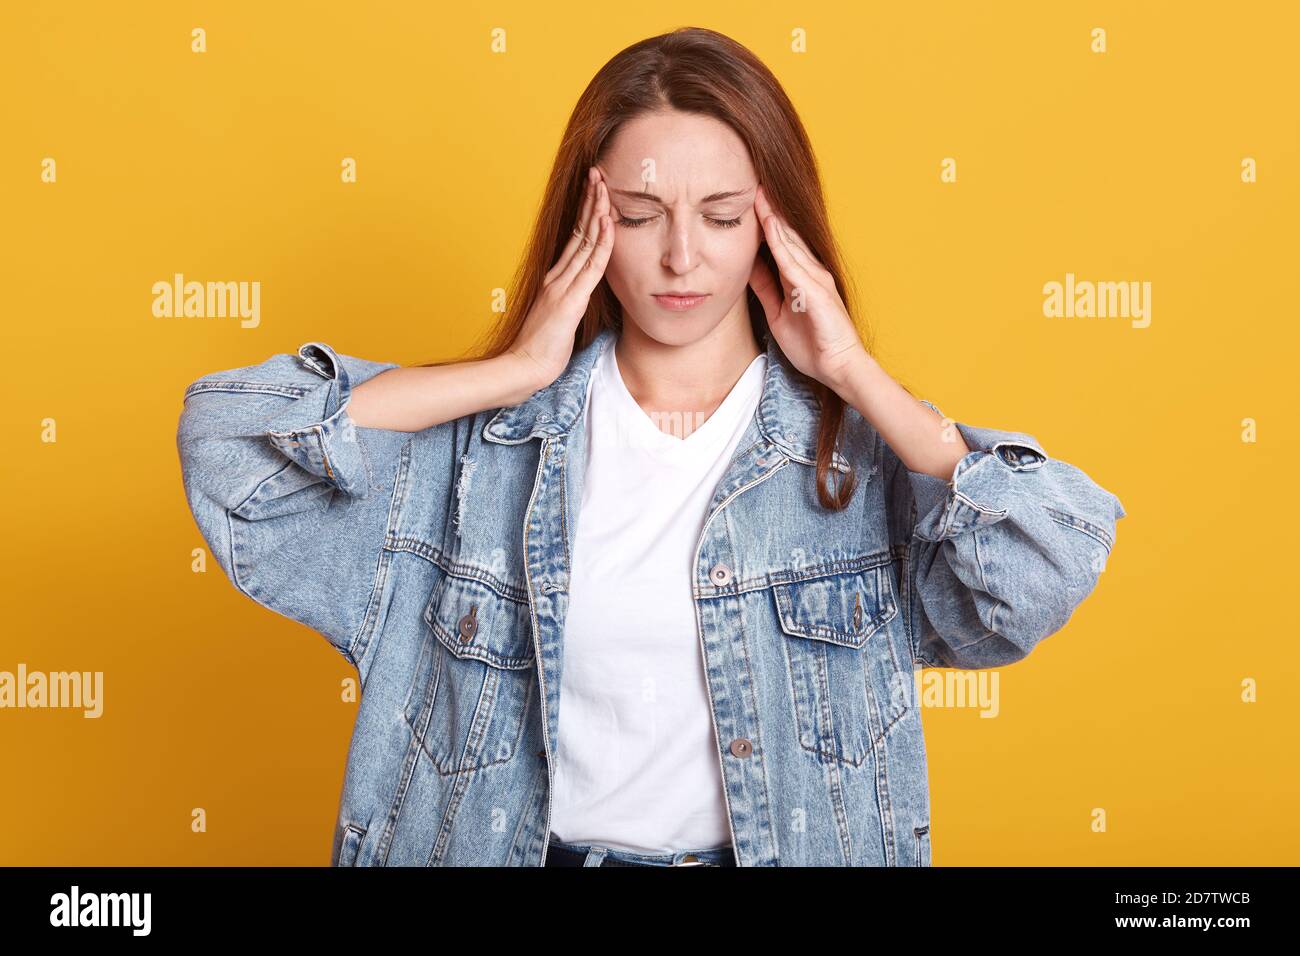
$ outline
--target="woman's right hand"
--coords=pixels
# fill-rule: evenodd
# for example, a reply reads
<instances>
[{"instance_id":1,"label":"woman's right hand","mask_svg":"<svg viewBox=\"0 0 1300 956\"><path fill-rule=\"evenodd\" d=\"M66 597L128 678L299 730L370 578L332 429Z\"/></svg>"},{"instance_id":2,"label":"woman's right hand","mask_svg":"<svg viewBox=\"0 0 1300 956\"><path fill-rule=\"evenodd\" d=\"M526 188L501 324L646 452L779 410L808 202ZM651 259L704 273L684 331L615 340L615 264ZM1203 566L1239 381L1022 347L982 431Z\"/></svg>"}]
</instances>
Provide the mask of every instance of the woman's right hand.
<instances>
[{"instance_id":1,"label":"woman's right hand","mask_svg":"<svg viewBox=\"0 0 1300 956\"><path fill-rule=\"evenodd\" d=\"M589 169L583 204L573 234L555 264L546 274L543 287L510 349L523 367L533 373L539 389L551 384L566 368L572 356L576 329L587 309L590 297L603 276L613 247L613 226L607 189L598 169L594 166Z\"/></svg>"}]
</instances>

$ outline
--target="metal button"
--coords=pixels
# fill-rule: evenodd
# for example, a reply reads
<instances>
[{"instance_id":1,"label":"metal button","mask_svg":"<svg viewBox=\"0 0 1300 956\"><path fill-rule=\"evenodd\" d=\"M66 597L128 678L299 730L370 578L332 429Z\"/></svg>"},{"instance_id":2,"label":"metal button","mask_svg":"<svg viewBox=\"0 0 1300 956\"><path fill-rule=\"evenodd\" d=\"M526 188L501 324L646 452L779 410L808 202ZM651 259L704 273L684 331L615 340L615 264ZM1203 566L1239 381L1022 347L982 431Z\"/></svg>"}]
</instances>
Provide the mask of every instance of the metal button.
<instances>
[{"instance_id":1,"label":"metal button","mask_svg":"<svg viewBox=\"0 0 1300 956\"><path fill-rule=\"evenodd\" d=\"M732 575L731 569L724 564L720 563L712 568L710 572L710 580L716 586L724 586L731 581Z\"/></svg>"},{"instance_id":2,"label":"metal button","mask_svg":"<svg viewBox=\"0 0 1300 956\"><path fill-rule=\"evenodd\" d=\"M691 864L699 862L698 858L692 854L688 854L684 856L679 865L684 864Z\"/></svg>"},{"instance_id":3,"label":"metal button","mask_svg":"<svg viewBox=\"0 0 1300 956\"><path fill-rule=\"evenodd\" d=\"M477 626L476 609L476 605L471 605L470 612L459 619L458 628L460 639L463 643L471 640L476 632Z\"/></svg>"},{"instance_id":4,"label":"metal button","mask_svg":"<svg viewBox=\"0 0 1300 956\"><path fill-rule=\"evenodd\" d=\"M748 757L752 752L752 744L748 739L742 738L738 738L732 741L729 748L732 754L738 757Z\"/></svg>"},{"instance_id":5,"label":"metal button","mask_svg":"<svg viewBox=\"0 0 1300 956\"><path fill-rule=\"evenodd\" d=\"M853 625L855 629L860 629L862 625L862 609L860 595L860 591L855 594L855 605L853 613Z\"/></svg>"}]
</instances>

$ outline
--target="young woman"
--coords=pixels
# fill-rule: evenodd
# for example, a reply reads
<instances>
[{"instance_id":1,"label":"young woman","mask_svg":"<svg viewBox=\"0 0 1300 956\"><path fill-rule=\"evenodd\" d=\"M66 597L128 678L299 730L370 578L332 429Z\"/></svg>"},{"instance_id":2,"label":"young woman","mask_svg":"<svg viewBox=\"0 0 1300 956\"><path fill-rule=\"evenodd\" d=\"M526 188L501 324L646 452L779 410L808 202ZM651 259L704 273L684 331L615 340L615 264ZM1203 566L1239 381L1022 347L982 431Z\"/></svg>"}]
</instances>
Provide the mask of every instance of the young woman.
<instances>
[{"instance_id":1,"label":"young woman","mask_svg":"<svg viewBox=\"0 0 1300 956\"><path fill-rule=\"evenodd\" d=\"M989 668L1014 663L1063 625L1095 585L1113 544L1120 500L1025 434L955 423L896 383L874 360L855 326L809 140L776 79L747 49L710 30L682 29L621 51L594 78L573 113L507 313L478 359L408 368L354 358L316 341L253 366L205 375L188 387L177 436L189 504L222 569L247 596L322 633L359 671L363 689L332 850L337 865L928 865L931 859L926 761L913 670L925 667Z\"/></svg>"}]
</instances>

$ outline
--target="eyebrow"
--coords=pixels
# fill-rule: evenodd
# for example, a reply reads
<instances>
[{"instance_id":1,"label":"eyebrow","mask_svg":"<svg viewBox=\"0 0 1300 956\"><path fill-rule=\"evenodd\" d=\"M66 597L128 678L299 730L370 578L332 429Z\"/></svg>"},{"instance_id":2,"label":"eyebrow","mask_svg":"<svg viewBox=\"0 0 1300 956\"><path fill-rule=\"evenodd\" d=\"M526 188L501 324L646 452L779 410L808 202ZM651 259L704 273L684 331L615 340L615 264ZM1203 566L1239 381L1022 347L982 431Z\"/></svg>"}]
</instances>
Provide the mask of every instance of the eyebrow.
<instances>
[{"instance_id":1,"label":"eyebrow","mask_svg":"<svg viewBox=\"0 0 1300 956\"><path fill-rule=\"evenodd\" d=\"M646 190L628 190L613 188L608 192L633 199L638 199L656 203L662 205L666 205L660 197ZM701 204L716 202L739 196L745 196L753 191L753 186L745 189L717 192L708 195L701 200Z\"/></svg>"}]
</instances>

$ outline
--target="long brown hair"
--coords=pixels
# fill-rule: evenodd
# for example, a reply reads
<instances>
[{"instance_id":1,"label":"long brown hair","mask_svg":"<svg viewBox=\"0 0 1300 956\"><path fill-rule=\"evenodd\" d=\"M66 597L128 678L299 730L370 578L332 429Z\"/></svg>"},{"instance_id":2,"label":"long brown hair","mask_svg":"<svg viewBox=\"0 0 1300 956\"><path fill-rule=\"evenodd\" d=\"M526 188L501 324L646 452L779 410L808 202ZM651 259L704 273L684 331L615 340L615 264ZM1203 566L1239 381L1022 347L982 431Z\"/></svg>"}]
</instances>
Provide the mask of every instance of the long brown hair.
<instances>
[{"instance_id":1,"label":"long brown hair","mask_svg":"<svg viewBox=\"0 0 1300 956\"><path fill-rule=\"evenodd\" d=\"M486 359L509 350L543 287L544 278L566 245L578 218L588 167L597 164L619 126L642 114L667 108L713 117L731 127L747 145L758 180L773 207L802 236L812 255L834 276L835 286L852 317L856 312L839 249L830 230L817 163L808 137L794 108L774 75L751 51L728 36L708 29L690 27L642 40L617 53L595 75L576 104L558 151L528 247L508 291L506 312L484 335L469 358ZM816 464L817 493L822 506L839 511L847 505L857 485L852 471L832 489L829 484L831 460L845 412L844 402L832 389L792 368L792 372L807 383L820 403ZM586 312L575 333L575 352L589 344L605 328L621 330L622 308L605 280L593 292ZM769 334L763 307L751 288L747 288L748 311L756 340L762 343ZM775 278L779 272L765 242L758 251Z\"/></svg>"}]
</instances>

